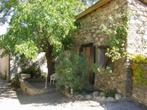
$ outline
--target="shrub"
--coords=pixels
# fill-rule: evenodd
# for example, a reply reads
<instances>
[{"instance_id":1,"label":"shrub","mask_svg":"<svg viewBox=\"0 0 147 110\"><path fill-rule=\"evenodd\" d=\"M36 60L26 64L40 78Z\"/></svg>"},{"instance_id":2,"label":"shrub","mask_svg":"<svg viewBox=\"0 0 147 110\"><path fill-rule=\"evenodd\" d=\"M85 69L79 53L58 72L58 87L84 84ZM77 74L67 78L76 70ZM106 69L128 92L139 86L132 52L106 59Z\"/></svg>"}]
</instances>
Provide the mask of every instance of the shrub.
<instances>
[{"instance_id":1,"label":"shrub","mask_svg":"<svg viewBox=\"0 0 147 110\"><path fill-rule=\"evenodd\" d=\"M11 81L11 86L15 88L19 88L20 86L19 77L20 76L16 75L15 76Z\"/></svg>"},{"instance_id":2,"label":"shrub","mask_svg":"<svg viewBox=\"0 0 147 110\"><path fill-rule=\"evenodd\" d=\"M142 64L133 64L132 66L134 77L134 83L137 85L147 85L147 78L145 77L147 73L147 69L146 71L144 67Z\"/></svg>"},{"instance_id":3,"label":"shrub","mask_svg":"<svg viewBox=\"0 0 147 110\"><path fill-rule=\"evenodd\" d=\"M92 68L92 69L94 73L107 74L112 74L113 73L112 68L111 66L108 66L105 68L96 64L94 64Z\"/></svg>"},{"instance_id":4,"label":"shrub","mask_svg":"<svg viewBox=\"0 0 147 110\"><path fill-rule=\"evenodd\" d=\"M106 97L115 97L115 94L118 92L115 90L107 90L109 91L104 91L105 98Z\"/></svg>"},{"instance_id":5,"label":"shrub","mask_svg":"<svg viewBox=\"0 0 147 110\"><path fill-rule=\"evenodd\" d=\"M139 54L137 55L133 55L132 58L133 62L132 67L134 77L133 78L134 84L139 85L147 85L147 76L146 78L147 74L147 71L145 67L147 63L147 56Z\"/></svg>"},{"instance_id":6,"label":"shrub","mask_svg":"<svg viewBox=\"0 0 147 110\"><path fill-rule=\"evenodd\" d=\"M30 67L24 68L23 69L21 73L30 74L32 79L33 78L35 78L33 77L37 78L41 76L41 73L39 67L34 63L35 64L28 66Z\"/></svg>"},{"instance_id":7,"label":"shrub","mask_svg":"<svg viewBox=\"0 0 147 110\"><path fill-rule=\"evenodd\" d=\"M65 52L61 54L58 59L58 65L57 63L56 67L57 83L56 84L57 88L63 90L67 88L67 87L72 88L74 92L78 92L82 90L87 86L88 86L89 83L88 78L88 65L85 58L82 56L80 56L74 53L70 52Z\"/></svg>"},{"instance_id":8,"label":"shrub","mask_svg":"<svg viewBox=\"0 0 147 110\"><path fill-rule=\"evenodd\" d=\"M137 55L133 55L132 58L133 62L138 63L147 63L147 56L139 54Z\"/></svg>"}]
</instances>

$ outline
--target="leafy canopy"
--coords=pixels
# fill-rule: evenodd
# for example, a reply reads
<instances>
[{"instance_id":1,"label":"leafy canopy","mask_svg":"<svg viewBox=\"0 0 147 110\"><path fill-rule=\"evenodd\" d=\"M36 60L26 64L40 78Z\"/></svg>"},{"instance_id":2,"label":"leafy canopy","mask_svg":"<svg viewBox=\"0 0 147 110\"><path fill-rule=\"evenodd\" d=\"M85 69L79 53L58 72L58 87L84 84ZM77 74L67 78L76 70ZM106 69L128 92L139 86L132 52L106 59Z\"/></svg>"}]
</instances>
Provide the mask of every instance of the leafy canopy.
<instances>
[{"instance_id":1,"label":"leafy canopy","mask_svg":"<svg viewBox=\"0 0 147 110\"><path fill-rule=\"evenodd\" d=\"M19 53L24 55L28 58L34 58L34 57L37 53L38 52L42 51L46 52L49 45L53 47L53 53L56 53L55 54L59 52L63 46L64 41L70 41L65 39L70 38L70 34L71 30L75 29L75 15L77 14L77 10L81 7L81 3L77 0L21 0L21 2L19 1L14 7L14 13L11 20L10 25L10 27L7 34L1 37L0 38L0 47L5 49L8 52L10 52L14 54Z\"/></svg>"},{"instance_id":2,"label":"leafy canopy","mask_svg":"<svg viewBox=\"0 0 147 110\"><path fill-rule=\"evenodd\" d=\"M16 4L17 6L18 0L0 0L0 22L4 23L8 21L7 19L8 15L9 17L12 12L13 10L13 8Z\"/></svg>"}]
</instances>

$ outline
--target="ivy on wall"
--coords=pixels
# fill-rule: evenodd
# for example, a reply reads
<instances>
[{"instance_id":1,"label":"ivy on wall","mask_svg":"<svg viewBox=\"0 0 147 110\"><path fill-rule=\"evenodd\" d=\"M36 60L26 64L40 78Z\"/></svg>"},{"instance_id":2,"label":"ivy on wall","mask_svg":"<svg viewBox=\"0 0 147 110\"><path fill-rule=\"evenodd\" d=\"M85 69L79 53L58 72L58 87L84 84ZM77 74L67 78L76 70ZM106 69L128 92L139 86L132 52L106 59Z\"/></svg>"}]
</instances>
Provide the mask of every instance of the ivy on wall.
<instances>
[{"instance_id":1,"label":"ivy on wall","mask_svg":"<svg viewBox=\"0 0 147 110\"><path fill-rule=\"evenodd\" d=\"M110 34L111 36L109 40L107 41L107 45L108 44L110 48L107 49L106 55L112 59L112 63L113 62L121 58L126 56L127 55L126 48L125 43L126 45L126 39L128 35L128 31L127 33L128 27L128 20L127 16L121 16L122 23L118 26L115 28L115 32L112 34Z\"/></svg>"},{"instance_id":2,"label":"ivy on wall","mask_svg":"<svg viewBox=\"0 0 147 110\"><path fill-rule=\"evenodd\" d=\"M108 17L107 20L108 23L106 24L101 24L99 28L99 31L96 33L99 35L104 35L109 36L108 39L104 40L104 42L102 44L109 46L108 50L107 48L106 56L107 56L112 59L112 63L113 62L121 58L126 56L127 55L126 50L126 41L128 34L128 19L129 15L125 13L126 14L121 14L116 16L116 18L115 18L111 16Z\"/></svg>"}]
</instances>

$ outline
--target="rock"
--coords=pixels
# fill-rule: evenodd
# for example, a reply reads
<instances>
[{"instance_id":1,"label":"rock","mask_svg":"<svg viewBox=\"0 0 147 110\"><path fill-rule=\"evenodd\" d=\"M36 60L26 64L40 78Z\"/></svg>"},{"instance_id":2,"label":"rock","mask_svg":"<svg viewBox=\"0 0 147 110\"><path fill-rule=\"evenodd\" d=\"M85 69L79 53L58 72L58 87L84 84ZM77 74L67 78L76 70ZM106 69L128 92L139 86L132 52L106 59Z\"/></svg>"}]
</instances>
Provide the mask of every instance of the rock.
<instances>
[{"instance_id":1,"label":"rock","mask_svg":"<svg viewBox=\"0 0 147 110\"><path fill-rule=\"evenodd\" d=\"M93 94L93 98L97 97L99 94L99 93L100 92L97 91L93 92L92 96Z\"/></svg>"},{"instance_id":2,"label":"rock","mask_svg":"<svg viewBox=\"0 0 147 110\"><path fill-rule=\"evenodd\" d=\"M76 100L80 100L84 99L84 96L82 95L77 95L75 96L74 96Z\"/></svg>"},{"instance_id":3,"label":"rock","mask_svg":"<svg viewBox=\"0 0 147 110\"><path fill-rule=\"evenodd\" d=\"M100 100L98 100L103 102L106 101L106 97L104 96L100 97Z\"/></svg>"},{"instance_id":4,"label":"rock","mask_svg":"<svg viewBox=\"0 0 147 110\"><path fill-rule=\"evenodd\" d=\"M94 98L96 101L100 101L102 99L100 98L102 97L98 96Z\"/></svg>"},{"instance_id":5,"label":"rock","mask_svg":"<svg viewBox=\"0 0 147 110\"><path fill-rule=\"evenodd\" d=\"M116 100L112 97L107 97L106 101L107 100L109 102L115 101Z\"/></svg>"},{"instance_id":6,"label":"rock","mask_svg":"<svg viewBox=\"0 0 147 110\"><path fill-rule=\"evenodd\" d=\"M28 79L32 76L29 74L22 73L21 76L21 77L24 81L24 79Z\"/></svg>"},{"instance_id":7,"label":"rock","mask_svg":"<svg viewBox=\"0 0 147 110\"><path fill-rule=\"evenodd\" d=\"M100 94L101 98L103 96L105 96L105 94L106 93L102 92Z\"/></svg>"},{"instance_id":8,"label":"rock","mask_svg":"<svg viewBox=\"0 0 147 110\"><path fill-rule=\"evenodd\" d=\"M92 99L92 95L85 95L85 99L89 100Z\"/></svg>"},{"instance_id":9,"label":"rock","mask_svg":"<svg viewBox=\"0 0 147 110\"><path fill-rule=\"evenodd\" d=\"M119 94L115 94L115 98L116 100L120 100L121 99L121 95Z\"/></svg>"}]
</instances>

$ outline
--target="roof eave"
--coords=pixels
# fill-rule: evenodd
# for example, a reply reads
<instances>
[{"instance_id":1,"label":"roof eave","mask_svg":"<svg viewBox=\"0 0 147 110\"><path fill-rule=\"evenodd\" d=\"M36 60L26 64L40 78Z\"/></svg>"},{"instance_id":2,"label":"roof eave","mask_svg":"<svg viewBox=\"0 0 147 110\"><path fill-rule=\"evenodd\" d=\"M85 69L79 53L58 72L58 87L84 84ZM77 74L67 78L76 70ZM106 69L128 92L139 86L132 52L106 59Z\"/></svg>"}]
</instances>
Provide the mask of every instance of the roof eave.
<instances>
[{"instance_id":1,"label":"roof eave","mask_svg":"<svg viewBox=\"0 0 147 110\"><path fill-rule=\"evenodd\" d=\"M87 9L76 16L76 19L79 19L94 11L99 8L103 6L113 0L101 0L95 3L95 4L88 8Z\"/></svg>"}]
</instances>

